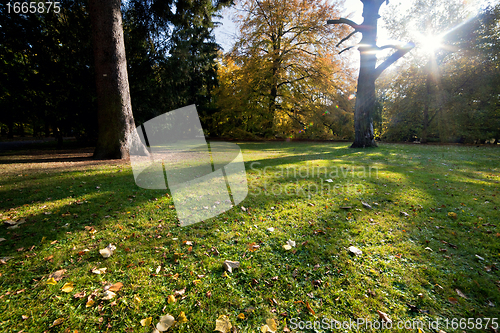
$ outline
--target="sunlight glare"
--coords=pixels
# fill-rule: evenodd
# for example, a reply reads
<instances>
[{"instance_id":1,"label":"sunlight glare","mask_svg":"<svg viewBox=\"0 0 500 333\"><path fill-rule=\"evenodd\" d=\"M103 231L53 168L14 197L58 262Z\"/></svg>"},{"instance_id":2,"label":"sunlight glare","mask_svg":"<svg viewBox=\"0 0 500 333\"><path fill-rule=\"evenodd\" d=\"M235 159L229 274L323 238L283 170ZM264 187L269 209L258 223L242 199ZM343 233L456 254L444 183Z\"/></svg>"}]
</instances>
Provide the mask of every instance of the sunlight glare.
<instances>
[{"instance_id":1,"label":"sunlight glare","mask_svg":"<svg viewBox=\"0 0 500 333\"><path fill-rule=\"evenodd\" d=\"M439 49L443 47L443 43L442 36L438 35L426 35L419 33L417 33L418 43L419 47L424 53L429 54L433 54Z\"/></svg>"}]
</instances>

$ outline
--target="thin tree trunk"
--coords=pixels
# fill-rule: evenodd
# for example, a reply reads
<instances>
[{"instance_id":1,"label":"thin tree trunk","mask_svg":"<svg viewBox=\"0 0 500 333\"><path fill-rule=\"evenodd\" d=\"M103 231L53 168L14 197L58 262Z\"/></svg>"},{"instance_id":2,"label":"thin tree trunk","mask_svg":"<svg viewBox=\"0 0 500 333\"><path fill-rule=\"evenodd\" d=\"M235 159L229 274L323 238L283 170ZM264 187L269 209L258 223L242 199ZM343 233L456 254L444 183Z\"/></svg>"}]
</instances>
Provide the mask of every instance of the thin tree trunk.
<instances>
[{"instance_id":1,"label":"thin tree trunk","mask_svg":"<svg viewBox=\"0 0 500 333\"><path fill-rule=\"evenodd\" d=\"M134 149L134 153L148 154L146 150L141 143L136 131L131 106L122 23L121 0L89 0L89 9L92 25L92 35L96 76L96 83L98 107L98 137L97 144L94 154L94 158L103 159L122 159L129 157L129 148Z\"/></svg>"},{"instance_id":2,"label":"thin tree trunk","mask_svg":"<svg viewBox=\"0 0 500 333\"><path fill-rule=\"evenodd\" d=\"M425 144L426 142L427 144L427 135L429 123L429 107L430 103L431 87L430 88L432 75L430 72L431 68L430 63L429 63L427 68L428 72L426 80L426 92L425 103L423 111L423 128L420 142Z\"/></svg>"}]
</instances>

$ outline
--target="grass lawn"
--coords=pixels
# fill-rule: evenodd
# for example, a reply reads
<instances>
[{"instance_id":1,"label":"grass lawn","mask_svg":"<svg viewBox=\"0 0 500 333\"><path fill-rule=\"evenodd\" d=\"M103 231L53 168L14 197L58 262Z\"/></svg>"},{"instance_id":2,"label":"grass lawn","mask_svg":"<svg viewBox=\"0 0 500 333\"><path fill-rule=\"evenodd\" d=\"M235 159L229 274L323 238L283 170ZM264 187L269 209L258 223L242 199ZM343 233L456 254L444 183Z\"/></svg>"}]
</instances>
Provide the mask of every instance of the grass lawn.
<instances>
[{"instance_id":1,"label":"grass lawn","mask_svg":"<svg viewBox=\"0 0 500 333\"><path fill-rule=\"evenodd\" d=\"M499 148L468 146L438 146L383 144L377 149L350 149L345 143L240 143L246 165L249 193L241 205L213 219L186 227L179 227L171 196L167 191L141 189L135 185L130 165L126 162L89 160L90 149L49 155L45 152L22 151L0 155L0 259L0 332L151 332L162 315L171 314L177 321L168 332L213 332L217 321L229 320L233 328L227 332L262 332L276 323L278 332L333 332L334 326L361 318L367 322L359 327L359 331L374 331L383 321L377 310L385 313L392 321L392 331L410 331L397 328L404 321L408 327L423 322L422 332L432 332L429 323L447 332L464 331L499 325L500 309L500 183L500 152ZM227 273L222 266L225 260L239 261L241 266ZM111 257L105 258L98 252L110 244L117 246ZM355 255L348 250L351 245L361 250L362 255Z\"/></svg>"}]
</instances>

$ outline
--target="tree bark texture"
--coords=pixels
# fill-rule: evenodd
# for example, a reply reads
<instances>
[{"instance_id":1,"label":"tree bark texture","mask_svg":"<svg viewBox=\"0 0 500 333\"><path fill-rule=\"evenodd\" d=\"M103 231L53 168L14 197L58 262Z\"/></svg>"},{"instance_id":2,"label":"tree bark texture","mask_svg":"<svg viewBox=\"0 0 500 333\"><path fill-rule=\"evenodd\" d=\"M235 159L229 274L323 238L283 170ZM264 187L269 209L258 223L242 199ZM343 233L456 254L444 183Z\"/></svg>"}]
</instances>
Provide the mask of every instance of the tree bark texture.
<instances>
[{"instance_id":1,"label":"tree bark texture","mask_svg":"<svg viewBox=\"0 0 500 333\"><path fill-rule=\"evenodd\" d=\"M101 159L123 159L129 157L129 148L139 149L143 154L147 154L137 134L132 112L129 88L122 23L121 0L89 0L89 9L92 26L92 36L96 76L96 82L98 109L98 138L96 148L94 152L94 158Z\"/></svg>"},{"instance_id":2,"label":"tree bark texture","mask_svg":"<svg viewBox=\"0 0 500 333\"><path fill-rule=\"evenodd\" d=\"M376 147L377 145L374 140L373 115L375 108L376 94L375 96L376 65L377 59L375 51L377 47L376 45L377 31L377 21L379 17L379 9L384 0L362 0L364 6L363 9L362 38L359 49L360 53L360 70L359 74L354 116L355 128L355 139L351 147L353 148Z\"/></svg>"}]
</instances>

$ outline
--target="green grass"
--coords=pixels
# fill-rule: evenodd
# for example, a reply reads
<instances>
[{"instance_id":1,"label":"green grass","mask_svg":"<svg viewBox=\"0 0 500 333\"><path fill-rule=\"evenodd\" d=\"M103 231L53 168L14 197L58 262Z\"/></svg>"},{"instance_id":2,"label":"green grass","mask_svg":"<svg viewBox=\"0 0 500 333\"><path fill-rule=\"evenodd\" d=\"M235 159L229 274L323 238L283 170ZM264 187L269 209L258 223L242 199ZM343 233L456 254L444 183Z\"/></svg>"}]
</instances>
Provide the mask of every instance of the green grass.
<instances>
[{"instance_id":1,"label":"green grass","mask_svg":"<svg viewBox=\"0 0 500 333\"><path fill-rule=\"evenodd\" d=\"M499 282L500 240L500 169L498 148L461 146L435 146L384 144L376 149L349 149L346 143L240 143L246 164L249 193L241 205L213 219L186 227L179 227L169 191L140 189L135 185L130 165L122 162L72 162L73 155L33 155L28 151L0 156L0 220L26 221L13 230L0 225L0 258L0 332L152 332L152 327L141 327L140 320L151 316L153 326L166 312L178 318L182 310L189 321L170 328L171 332L212 332L219 315L226 315L239 332L260 332L267 319L274 318L281 333L286 323L291 332L329 332L333 330L293 328L298 321L353 321L360 318L379 323L378 309L392 318L395 332L398 321L439 321L439 328L451 333L452 318L498 318L500 303ZM93 306L86 307L87 295L120 281L124 285L113 300L103 301L98 298ZM224 273L223 260L239 260L242 266L231 273ZM47 284L49 274L61 269L67 270L64 277L54 285ZM112 257L104 259L98 251L112 242L117 248ZM364 252L361 256L351 256L346 249L353 244ZM167 297L184 288L186 293L168 304ZM67 282L74 283L74 290L67 294L60 289ZM297 246L287 251L282 247L290 238ZM91 274L92 268L108 268L104 275ZM74 294L85 291L85 298L75 298ZM411 311L407 304L415 305L421 311ZM250 243L260 245L255 251L250 251ZM363 208L361 201L370 204L374 209ZM51 327L58 318L65 319L58 325ZM468 298L458 296L457 289Z\"/></svg>"}]
</instances>

